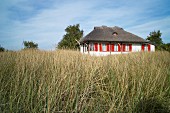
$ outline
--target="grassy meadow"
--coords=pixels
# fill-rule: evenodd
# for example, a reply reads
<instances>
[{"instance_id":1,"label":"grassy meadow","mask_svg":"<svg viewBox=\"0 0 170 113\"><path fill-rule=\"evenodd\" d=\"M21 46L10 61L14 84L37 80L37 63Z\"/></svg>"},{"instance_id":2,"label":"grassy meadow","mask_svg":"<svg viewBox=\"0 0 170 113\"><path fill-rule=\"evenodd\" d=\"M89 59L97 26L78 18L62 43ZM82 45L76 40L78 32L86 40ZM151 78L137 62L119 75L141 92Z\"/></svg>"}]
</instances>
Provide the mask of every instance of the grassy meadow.
<instances>
[{"instance_id":1,"label":"grassy meadow","mask_svg":"<svg viewBox=\"0 0 170 113\"><path fill-rule=\"evenodd\" d=\"M16 112L25 113L77 113L147 113L170 113L170 52L160 52L162 51L147 53L149 52L143 52L102 57L99 57L84 55L76 51L64 50L52 51L54 52L26 50L27 51L11 52L0 52L0 112L9 113L18 113Z\"/></svg>"}]
</instances>

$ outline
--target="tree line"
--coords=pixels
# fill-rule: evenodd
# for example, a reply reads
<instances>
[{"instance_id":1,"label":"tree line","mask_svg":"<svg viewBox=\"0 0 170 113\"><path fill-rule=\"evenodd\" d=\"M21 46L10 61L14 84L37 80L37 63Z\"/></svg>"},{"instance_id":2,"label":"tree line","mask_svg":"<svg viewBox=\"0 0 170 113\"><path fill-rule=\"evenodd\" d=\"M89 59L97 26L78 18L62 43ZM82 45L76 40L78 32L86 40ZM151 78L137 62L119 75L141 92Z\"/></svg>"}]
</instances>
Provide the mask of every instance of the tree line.
<instances>
[{"instance_id":1,"label":"tree line","mask_svg":"<svg viewBox=\"0 0 170 113\"><path fill-rule=\"evenodd\" d=\"M150 32L149 36L145 39L151 42L151 43L155 45L155 49L158 50L162 50L169 51L170 53L170 43L165 44L167 43L163 43L161 36L163 34L159 31L161 30Z\"/></svg>"},{"instance_id":2,"label":"tree line","mask_svg":"<svg viewBox=\"0 0 170 113\"><path fill-rule=\"evenodd\" d=\"M68 26L65 30L66 34L63 37L61 41L57 44L56 49L68 49L75 50L79 49L79 46L78 42L83 36L83 30L80 30L80 25L78 24L74 25L72 25ZM149 36L145 39L147 40L151 43L155 45L155 49L158 50L162 50L169 51L170 53L170 43L163 43L161 36L163 34L159 31L161 30L150 32ZM32 41L23 41L24 47L24 49L38 49L38 44ZM1 52L5 51L5 47L4 49L0 44L0 52Z\"/></svg>"}]
</instances>

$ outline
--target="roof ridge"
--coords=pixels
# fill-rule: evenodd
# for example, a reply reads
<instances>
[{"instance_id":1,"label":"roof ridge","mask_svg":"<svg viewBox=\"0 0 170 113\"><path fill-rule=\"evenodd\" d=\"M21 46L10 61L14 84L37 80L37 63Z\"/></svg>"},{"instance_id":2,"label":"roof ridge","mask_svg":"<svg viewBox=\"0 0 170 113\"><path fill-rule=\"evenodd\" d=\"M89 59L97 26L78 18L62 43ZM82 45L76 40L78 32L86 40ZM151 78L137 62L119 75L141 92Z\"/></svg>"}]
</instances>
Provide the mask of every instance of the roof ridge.
<instances>
[{"instance_id":1,"label":"roof ridge","mask_svg":"<svg viewBox=\"0 0 170 113\"><path fill-rule=\"evenodd\" d=\"M125 30L123 28L118 26L110 27L103 25L101 26L95 26L94 29L102 29L107 28L116 29Z\"/></svg>"},{"instance_id":2,"label":"roof ridge","mask_svg":"<svg viewBox=\"0 0 170 113\"><path fill-rule=\"evenodd\" d=\"M123 28L118 26L114 26L113 28L112 26L112 29L116 29L125 30Z\"/></svg>"}]
</instances>

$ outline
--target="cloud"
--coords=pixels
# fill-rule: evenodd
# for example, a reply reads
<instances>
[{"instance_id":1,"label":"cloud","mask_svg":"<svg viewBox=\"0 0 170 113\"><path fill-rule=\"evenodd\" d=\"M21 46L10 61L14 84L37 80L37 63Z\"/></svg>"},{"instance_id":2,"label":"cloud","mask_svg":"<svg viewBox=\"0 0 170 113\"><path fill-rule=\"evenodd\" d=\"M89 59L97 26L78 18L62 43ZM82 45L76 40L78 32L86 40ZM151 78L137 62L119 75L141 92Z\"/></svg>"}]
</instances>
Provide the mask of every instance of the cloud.
<instances>
[{"instance_id":1,"label":"cloud","mask_svg":"<svg viewBox=\"0 0 170 113\"><path fill-rule=\"evenodd\" d=\"M73 0L59 1L61 0L52 0L48 1L44 0L36 0L38 1L32 0L16 1L10 2L7 0L9 2L4 2L5 7L1 8L1 12L0 14L2 17L0 20L0 44L6 48L11 49L15 48L15 50L21 49L23 40L30 40L34 41L39 44L39 48L49 50L54 49L56 44L60 41L65 33L64 29L69 25L71 25L79 23L82 30L83 29L85 34L89 33L93 28L95 26L107 25L108 26L114 26L116 25L124 28L130 32L135 33L140 36L145 37L153 30L159 28L163 33L163 41L170 41L167 37L169 36L168 31L170 27L165 23L169 21L169 16L167 15L169 11L166 4L159 0L145 0L139 3L133 0L129 1L123 0L114 0L116 1L108 0L107 1L101 0L96 0L92 1L88 0L87 1ZM161 7L156 8L159 4ZM161 13L157 12L161 9Z\"/></svg>"},{"instance_id":2,"label":"cloud","mask_svg":"<svg viewBox=\"0 0 170 113\"><path fill-rule=\"evenodd\" d=\"M169 35L170 28L170 24L167 23L170 23L170 16L168 17L153 21L150 21L146 23L131 27L127 28L128 30L133 32L133 33L137 34L142 37L144 38L148 38L146 37L149 36L149 33L155 30L155 31L160 30L162 34L162 38L164 42L170 42Z\"/></svg>"},{"instance_id":3,"label":"cloud","mask_svg":"<svg viewBox=\"0 0 170 113\"><path fill-rule=\"evenodd\" d=\"M13 21L13 25L8 30L8 39L7 38L2 40L2 42L6 42L9 39L8 44L9 42L9 41L14 42L14 40L17 40L18 43L15 45L19 45L21 44L23 40L31 40L35 41L39 44L40 48L45 49L50 49L54 48L53 46L58 42L59 42L64 34L64 30L70 23L71 25L73 20L74 22L74 18L76 18L83 12L77 11L77 9L71 7L76 7L79 9L83 7L80 7L81 2L79 2L73 5L73 4L62 5L59 8L57 4L56 7L44 10L40 10L42 11L31 18L26 19L21 21L22 20L17 20ZM4 30L1 35L6 34L7 34L6 30Z\"/></svg>"}]
</instances>

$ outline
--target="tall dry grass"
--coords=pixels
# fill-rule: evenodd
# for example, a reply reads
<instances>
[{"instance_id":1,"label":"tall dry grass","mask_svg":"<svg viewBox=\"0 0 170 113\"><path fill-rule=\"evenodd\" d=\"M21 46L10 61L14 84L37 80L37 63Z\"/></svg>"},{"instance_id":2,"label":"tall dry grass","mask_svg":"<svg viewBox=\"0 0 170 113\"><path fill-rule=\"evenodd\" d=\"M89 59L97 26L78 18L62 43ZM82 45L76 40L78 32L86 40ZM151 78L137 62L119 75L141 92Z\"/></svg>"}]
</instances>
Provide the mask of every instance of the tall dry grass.
<instances>
[{"instance_id":1,"label":"tall dry grass","mask_svg":"<svg viewBox=\"0 0 170 113\"><path fill-rule=\"evenodd\" d=\"M60 50L55 52L35 51L30 51L10 52L0 53L0 112L45 112L49 113L53 112L58 113L72 112L77 113L104 113L106 112L113 113L168 113L170 108L170 53L164 52L144 53L146 52L119 55L115 55L103 57L98 57L83 55L75 51Z\"/></svg>"}]
</instances>

